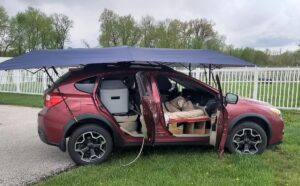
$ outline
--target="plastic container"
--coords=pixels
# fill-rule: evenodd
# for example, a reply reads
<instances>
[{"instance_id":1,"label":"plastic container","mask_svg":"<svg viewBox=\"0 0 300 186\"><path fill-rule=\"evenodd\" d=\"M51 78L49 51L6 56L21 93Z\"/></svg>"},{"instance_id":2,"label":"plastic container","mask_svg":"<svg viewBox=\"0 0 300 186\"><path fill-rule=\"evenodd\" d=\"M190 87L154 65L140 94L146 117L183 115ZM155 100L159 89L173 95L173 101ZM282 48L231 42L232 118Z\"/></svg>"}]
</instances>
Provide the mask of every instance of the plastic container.
<instances>
[{"instance_id":1,"label":"plastic container","mask_svg":"<svg viewBox=\"0 0 300 186\"><path fill-rule=\"evenodd\" d=\"M110 113L115 114L123 114L128 112L129 93L128 89L123 83L121 80L103 80L101 84L100 95L101 101L110 112Z\"/></svg>"}]
</instances>

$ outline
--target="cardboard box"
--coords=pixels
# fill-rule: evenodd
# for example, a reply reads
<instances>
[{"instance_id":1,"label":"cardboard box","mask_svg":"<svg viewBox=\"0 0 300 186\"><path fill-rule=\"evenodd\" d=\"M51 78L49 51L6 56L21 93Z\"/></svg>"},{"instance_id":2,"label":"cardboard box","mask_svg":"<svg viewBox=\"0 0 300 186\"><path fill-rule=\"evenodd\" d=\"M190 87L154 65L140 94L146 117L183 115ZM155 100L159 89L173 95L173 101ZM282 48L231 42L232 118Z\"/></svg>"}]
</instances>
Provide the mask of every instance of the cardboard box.
<instances>
[{"instance_id":1,"label":"cardboard box","mask_svg":"<svg viewBox=\"0 0 300 186\"><path fill-rule=\"evenodd\" d=\"M196 123L192 122L189 122L191 123L184 123L183 133L186 134L193 134L194 132L194 124Z\"/></svg>"},{"instance_id":2,"label":"cardboard box","mask_svg":"<svg viewBox=\"0 0 300 186\"><path fill-rule=\"evenodd\" d=\"M173 123L169 123L168 126L169 129L177 129L177 123L175 122Z\"/></svg>"},{"instance_id":3,"label":"cardboard box","mask_svg":"<svg viewBox=\"0 0 300 186\"><path fill-rule=\"evenodd\" d=\"M168 124L169 128L169 131L173 134L182 134L183 132L183 125L177 126L177 123L170 123Z\"/></svg>"},{"instance_id":4,"label":"cardboard box","mask_svg":"<svg viewBox=\"0 0 300 186\"><path fill-rule=\"evenodd\" d=\"M194 134L205 134L206 130L205 129L205 122L197 122L195 123Z\"/></svg>"}]
</instances>

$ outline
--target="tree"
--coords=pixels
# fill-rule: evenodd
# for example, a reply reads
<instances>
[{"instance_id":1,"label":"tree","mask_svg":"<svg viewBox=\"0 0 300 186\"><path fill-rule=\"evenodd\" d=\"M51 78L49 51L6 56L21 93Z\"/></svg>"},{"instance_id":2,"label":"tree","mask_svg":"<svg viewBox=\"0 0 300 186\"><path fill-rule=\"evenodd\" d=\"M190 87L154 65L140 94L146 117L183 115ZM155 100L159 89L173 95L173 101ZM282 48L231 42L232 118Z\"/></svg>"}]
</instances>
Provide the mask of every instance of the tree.
<instances>
[{"instance_id":1,"label":"tree","mask_svg":"<svg viewBox=\"0 0 300 186\"><path fill-rule=\"evenodd\" d=\"M156 27L154 18L150 16L145 16L147 17L142 17L140 24L141 38L140 42L140 46L145 47L152 47L156 46L154 45L156 38Z\"/></svg>"},{"instance_id":2,"label":"tree","mask_svg":"<svg viewBox=\"0 0 300 186\"><path fill-rule=\"evenodd\" d=\"M54 28L54 42L55 48L63 49L64 47L65 42L68 40L69 34L70 29L73 27L73 21L69 19L66 15L56 13L51 16L51 20Z\"/></svg>"},{"instance_id":3,"label":"tree","mask_svg":"<svg viewBox=\"0 0 300 186\"><path fill-rule=\"evenodd\" d=\"M32 50L39 49L52 48L52 42L49 42L52 40L53 30L51 19L43 13L37 9L30 7L24 12L21 12L17 14L15 18L13 18L13 29L12 33L14 38L18 41L16 42L18 50L18 55L26 51L30 51Z\"/></svg>"},{"instance_id":4,"label":"tree","mask_svg":"<svg viewBox=\"0 0 300 186\"><path fill-rule=\"evenodd\" d=\"M217 48L216 44L217 45L223 44L222 43L221 39L218 34L213 28L215 24L212 22L205 19L194 19L189 21L189 33L191 34L192 40L192 48Z\"/></svg>"},{"instance_id":5,"label":"tree","mask_svg":"<svg viewBox=\"0 0 300 186\"><path fill-rule=\"evenodd\" d=\"M5 10L1 5L0 8L0 56L5 56L6 54L6 52L11 43L11 41L9 29L9 18Z\"/></svg>"},{"instance_id":6,"label":"tree","mask_svg":"<svg viewBox=\"0 0 300 186\"><path fill-rule=\"evenodd\" d=\"M112 11L107 9L105 9L103 13L101 15L99 21L101 22L100 31L101 29L101 34L99 38L99 41L100 45L105 46L109 46L128 45L132 46L136 45L139 41L140 39L141 33L140 29L137 24L133 17L131 15L121 16L120 16L116 14Z\"/></svg>"},{"instance_id":7,"label":"tree","mask_svg":"<svg viewBox=\"0 0 300 186\"><path fill-rule=\"evenodd\" d=\"M72 28L73 22L66 16L62 14L53 14L52 16L48 16L39 10L31 7L28 7L24 12L20 12L16 14L16 16L10 18L8 25L8 32L7 41L5 53L7 49L11 55L19 55L28 51L39 49L47 49L56 48L63 49L65 43L68 39L70 29Z\"/></svg>"},{"instance_id":8,"label":"tree","mask_svg":"<svg viewBox=\"0 0 300 186\"><path fill-rule=\"evenodd\" d=\"M126 15L128 16L119 16L117 22L117 28L116 32L117 32L120 39L121 45L128 45L133 46L137 44L140 39L141 32L140 31L139 27L138 27L136 22L132 16L130 15Z\"/></svg>"},{"instance_id":9,"label":"tree","mask_svg":"<svg viewBox=\"0 0 300 186\"><path fill-rule=\"evenodd\" d=\"M120 45L120 43L117 32L117 17L118 17L113 11L106 9L105 9L101 15L99 21L101 23L100 28L101 33L99 39L99 43L103 46L105 47L114 46Z\"/></svg>"},{"instance_id":10,"label":"tree","mask_svg":"<svg viewBox=\"0 0 300 186\"><path fill-rule=\"evenodd\" d=\"M168 48L183 48L182 43L181 27L182 23L179 20L175 19L173 20L168 20L167 23L166 32L167 30L167 36Z\"/></svg>"}]
</instances>

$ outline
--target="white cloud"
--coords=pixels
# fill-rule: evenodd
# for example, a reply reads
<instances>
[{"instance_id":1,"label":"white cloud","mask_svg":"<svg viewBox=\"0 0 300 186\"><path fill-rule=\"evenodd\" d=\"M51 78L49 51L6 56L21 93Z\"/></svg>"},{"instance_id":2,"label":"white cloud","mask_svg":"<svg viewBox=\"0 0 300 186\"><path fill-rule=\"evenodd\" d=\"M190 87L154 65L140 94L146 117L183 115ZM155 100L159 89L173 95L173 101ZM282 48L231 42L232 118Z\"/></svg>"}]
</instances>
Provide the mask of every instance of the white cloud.
<instances>
[{"instance_id":1,"label":"white cloud","mask_svg":"<svg viewBox=\"0 0 300 186\"><path fill-rule=\"evenodd\" d=\"M47 14L51 14L56 12L68 15L74 22L74 27L71 31L71 37L69 46L76 47L83 47L82 39L86 40L92 46L98 46L99 24L98 20L101 12L106 8L111 9L120 15L131 14L137 19L146 15L150 15L157 19L162 20L168 18L177 18L183 20L198 18L206 18L212 20L216 23L216 29L227 38L226 43L239 47L244 47L248 46L262 49L266 48L277 49L295 49L300 42L300 21L298 20L300 16L300 1L296 0L288 0L284 1L278 0L253 0L249 1L245 0L212 0L208 1L202 0L115 0L66 0L62 1L58 0L0 0L0 4L5 7L9 15L13 15L20 11L25 10L29 5L40 9Z\"/></svg>"}]
</instances>

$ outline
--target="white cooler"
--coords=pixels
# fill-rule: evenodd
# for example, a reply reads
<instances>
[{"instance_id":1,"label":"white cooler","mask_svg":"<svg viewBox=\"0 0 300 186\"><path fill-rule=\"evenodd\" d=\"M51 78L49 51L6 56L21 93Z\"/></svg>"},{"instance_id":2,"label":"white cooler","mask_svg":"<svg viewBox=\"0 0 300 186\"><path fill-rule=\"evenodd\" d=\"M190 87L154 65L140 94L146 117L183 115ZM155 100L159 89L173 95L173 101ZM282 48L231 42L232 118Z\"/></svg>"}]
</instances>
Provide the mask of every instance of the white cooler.
<instances>
[{"instance_id":1,"label":"white cooler","mask_svg":"<svg viewBox=\"0 0 300 186\"><path fill-rule=\"evenodd\" d=\"M103 80L101 84L100 95L101 101L110 112L110 113L115 114L127 113L128 112L128 108L129 96L128 89L123 83L121 80Z\"/></svg>"}]
</instances>

